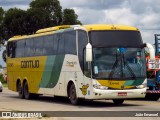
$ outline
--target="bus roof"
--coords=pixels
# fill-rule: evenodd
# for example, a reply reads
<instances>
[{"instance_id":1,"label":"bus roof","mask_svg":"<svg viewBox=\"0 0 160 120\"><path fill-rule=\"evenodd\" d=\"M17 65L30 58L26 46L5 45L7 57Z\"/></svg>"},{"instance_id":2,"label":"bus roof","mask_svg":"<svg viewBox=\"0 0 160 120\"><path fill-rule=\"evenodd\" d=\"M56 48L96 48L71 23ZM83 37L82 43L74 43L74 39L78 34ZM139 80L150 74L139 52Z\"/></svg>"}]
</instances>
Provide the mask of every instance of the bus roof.
<instances>
[{"instance_id":1,"label":"bus roof","mask_svg":"<svg viewBox=\"0 0 160 120\"><path fill-rule=\"evenodd\" d=\"M122 25L118 25L106 24L93 24L91 25L84 25L84 27L88 30L86 31L99 30L126 30L139 31L137 28L129 26Z\"/></svg>"},{"instance_id":2,"label":"bus roof","mask_svg":"<svg viewBox=\"0 0 160 120\"><path fill-rule=\"evenodd\" d=\"M14 41L23 39L35 37L47 35L53 34L53 33L68 29L72 28L72 29L76 28L77 29L84 29L89 32L89 31L104 30L125 30L140 31L137 28L129 26L120 25L104 24L92 24L90 25L66 25L51 27L38 30L35 34L29 35L18 35L13 37L8 40L9 41Z\"/></svg>"}]
</instances>

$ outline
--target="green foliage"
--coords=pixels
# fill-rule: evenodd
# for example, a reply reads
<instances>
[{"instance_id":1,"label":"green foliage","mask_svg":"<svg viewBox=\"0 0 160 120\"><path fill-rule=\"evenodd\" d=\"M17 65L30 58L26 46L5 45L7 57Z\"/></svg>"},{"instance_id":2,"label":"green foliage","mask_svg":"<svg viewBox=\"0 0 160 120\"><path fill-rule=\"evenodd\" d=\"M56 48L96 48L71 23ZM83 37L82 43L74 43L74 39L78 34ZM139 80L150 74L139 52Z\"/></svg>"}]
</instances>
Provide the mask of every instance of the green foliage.
<instances>
[{"instance_id":1,"label":"green foliage","mask_svg":"<svg viewBox=\"0 0 160 120\"><path fill-rule=\"evenodd\" d=\"M9 9L7 12L6 10L3 26L4 24L5 34L7 36L6 40L7 39L11 37L16 35L20 35L25 34L25 29L26 31L25 27L25 23L24 20L25 22L26 11L20 9L14 8Z\"/></svg>"},{"instance_id":2,"label":"green foliage","mask_svg":"<svg viewBox=\"0 0 160 120\"><path fill-rule=\"evenodd\" d=\"M4 11L2 7L0 7L0 26L2 24L4 15Z\"/></svg>"},{"instance_id":3,"label":"green foliage","mask_svg":"<svg viewBox=\"0 0 160 120\"><path fill-rule=\"evenodd\" d=\"M27 13L25 21L26 24L27 34L31 34L35 33L38 29L44 28L49 26L49 23L48 25L49 21L48 14L43 10L42 10L39 8L31 8L27 10Z\"/></svg>"},{"instance_id":4,"label":"green foliage","mask_svg":"<svg viewBox=\"0 0 160 120\"><path fill-rule=\"evenodd\" d=\"M35 0L31 2L30 5L31 8L39 8L37 9L47 12L45 13L49 15L47 16L51 25L53 26L60 25L62 20L62 8L59 1L57 0Z\"/></svg>"},{"instance_id":5,"label":"green foliage","mask_svg":"<svg viewBox=\"0 0 160 120\"><path fill-rule=\"evenodd\" d=\"M0 81L3 83L7 83L7 81L5 81L2 74L0 74Z\"/></svg>"},{"instance_id":6,"label":"green foliage","mask_svg":"<svg viewBox=\"0 0 160 120\"><path fill-rule=\"evenodd\" d=\"M64 9L63 12L63 24L70 25L81 24L81 22L77 20L78 16L73 9Z\"/></svg>"},{"instance_id":7,"label":"green foliage","mask_svg":"<svg viewBox=\"0 0 160 120\"><path fill-rule=\"evenodd\" d=\"M4 15L4 11L2 7L0 7L0 44L2 42L3 38L3 23Z\"/></svg>"},{"instance_id":8,"label":"green foliage","mask_svg":"<svg viewBox=\"0 0 160 120\"><path fill-rule=\"evenodd\" d=\"M82 23L78 20L78 16L73 9L64 9L63 13L62 10L62 8L59 1L57 0L34 0L30 3L30 7L27 11L16 8L12 8L6 11L2 10L4 9L0 7L0 40L4 39L8 39L16 35L32 34L36 32L39 29L56 26L58 25L71 24L71 25L76 24L80 24Z\"/></svg>"}]
</instances>

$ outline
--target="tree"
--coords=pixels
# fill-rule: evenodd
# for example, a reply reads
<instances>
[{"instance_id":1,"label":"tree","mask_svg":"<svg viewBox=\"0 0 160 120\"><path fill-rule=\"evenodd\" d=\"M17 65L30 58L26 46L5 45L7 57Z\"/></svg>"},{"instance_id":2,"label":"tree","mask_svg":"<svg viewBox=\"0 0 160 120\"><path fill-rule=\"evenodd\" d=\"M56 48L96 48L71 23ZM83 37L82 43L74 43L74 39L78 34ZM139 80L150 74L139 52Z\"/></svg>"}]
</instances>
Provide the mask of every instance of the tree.
<instances>
[{"instance_id":1,"label":"tree","mask_svg":"<svg viewBox=\"0 0 160 120\"><path fill-rule=\"evenodd\" d=\"M59 1L57 0L35 0L31 2L30 5L31 8L39 8L39 10L45 11L48 15L48 19L51 21L47 21L51 23L48 25L53 26L60 25L62 21L62 8Z\"/></svg>"},{"instance_id":2,"label":"tree","mask_svg":"<svg viewBox=\"0 0 160 120\"><path fill-rule=\"evenodd\" d=\"M13 36L18 35L22 35L26 33L25 21L26 11L20 9L14 8L9 9L8 11L6 11L4 19L4 21L3 25L6 38L7 39Z\"/></svg>"},{"instance_id":3,"label":"tree","mask_svg":"<svg viewBox=\"0 0 160 120\"><path fill-rule=\"evenodd\" d=\"M39 8L31 8L27 10L27 12L25 20L25 25L27 30L27 34L31 34L35 33L38 29L43 29L41 28L49 27L51 22L49 18L48 13L43 10L42 10Z\"/></svg>"},{"instance_id":4,"label":"tree","mask_svg":"<svg viewBox=\"0 0 160 120\"><path fill-rule=\"evenodd\" d=\"M36 32L39 29L56 26L58 25L71 24L71 25L76 24L81 24L81 23L78 19L77 20L78 16L73 9L64 9L62 13L62 8L59 1L57 0L34 0L30 3L30 7L27 11L16 8L12 8L6 11L2 10L4 9L0 7L0 40L4 39L8 39L13 36L17 35L32 34Z\"/></svg>"},{"instance_id":5,"label":"tree","mask_svg":"<svg viewBox=\"0 0 160 120\"><path fill-rule=\"evenodd\" d=\"M64 9L63 12L63 24L70 25L68 24L72 25L79 24L83 24L78 20L78 16L73 9Z\"/></svg>"},{"instance_id":6,"label":"tree","mask_svg":"<svg viewBox=\"0 0 160 120\"><path fill-rule=\"evenodd\" d=\"M30 3L31 10L32 9L39 9L41 11L45 11L46 17L45 15L47 22L46 20L47 24L45 23L42 24L45 24L44 27L48 27L67 24L69 25L80 24L82 23L78 20L78 16L73 9L64 9L62 13L62 8L59 1L57 0L35 0Z\"/></svg>"},{"instance_id":7,"label":"tree","mask_svg":"<svg viewBox=\"0 0 160 120\"><path fill-rule=\"evenodd\" d=\"M4 15L4 11L2 7L0 7L0 44L2 42L3 38L3 23Z\"/></svg>"},{"instance_id":8,"label":"tree","mask_svg":"<svg viewBox=\"0 0 160 120\"><path fill-rule=\"evenodd\" d=\"M4 16L4 11L2 7L0 7L0 26L2 24Z\"/></svg>"}]
</instances>

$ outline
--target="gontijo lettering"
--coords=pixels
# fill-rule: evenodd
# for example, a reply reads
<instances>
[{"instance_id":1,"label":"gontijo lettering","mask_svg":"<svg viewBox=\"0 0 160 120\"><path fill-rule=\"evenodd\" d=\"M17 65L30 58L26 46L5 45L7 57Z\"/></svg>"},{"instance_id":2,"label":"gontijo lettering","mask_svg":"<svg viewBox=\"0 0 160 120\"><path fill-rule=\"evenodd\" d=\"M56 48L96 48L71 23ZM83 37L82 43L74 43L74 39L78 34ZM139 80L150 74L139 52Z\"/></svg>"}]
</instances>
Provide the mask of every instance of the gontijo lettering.
<instances>
[{"instance_id":1,"label":"gontijo lettering","mask_svg":"<svg viewBox=\"0 0 160 120\"><path fill-rule=\"evenodd\" d=\"M21 68L39 68L39 60L28 60L26 61L21 61Z\"/></svg>"}]
</instances>

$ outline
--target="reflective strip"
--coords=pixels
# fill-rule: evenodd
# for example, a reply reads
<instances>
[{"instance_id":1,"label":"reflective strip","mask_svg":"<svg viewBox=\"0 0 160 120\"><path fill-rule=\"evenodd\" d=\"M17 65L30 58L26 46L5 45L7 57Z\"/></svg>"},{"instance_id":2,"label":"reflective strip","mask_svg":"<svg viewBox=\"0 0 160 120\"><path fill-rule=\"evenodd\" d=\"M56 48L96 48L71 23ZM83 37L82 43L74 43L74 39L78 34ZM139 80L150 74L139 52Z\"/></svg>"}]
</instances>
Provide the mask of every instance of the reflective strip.
<instances>
[{"instance_id":1,"label":"reflective strip","mask_svg":"<svg viewBox=\"0 0 160 120\"><path fill-rule=\"evenodd\" d=\"M147 90L146 94L147 93L160 93L160 90L154 90L156 91L151 90Z\"/></svg>"}]
</instances>

